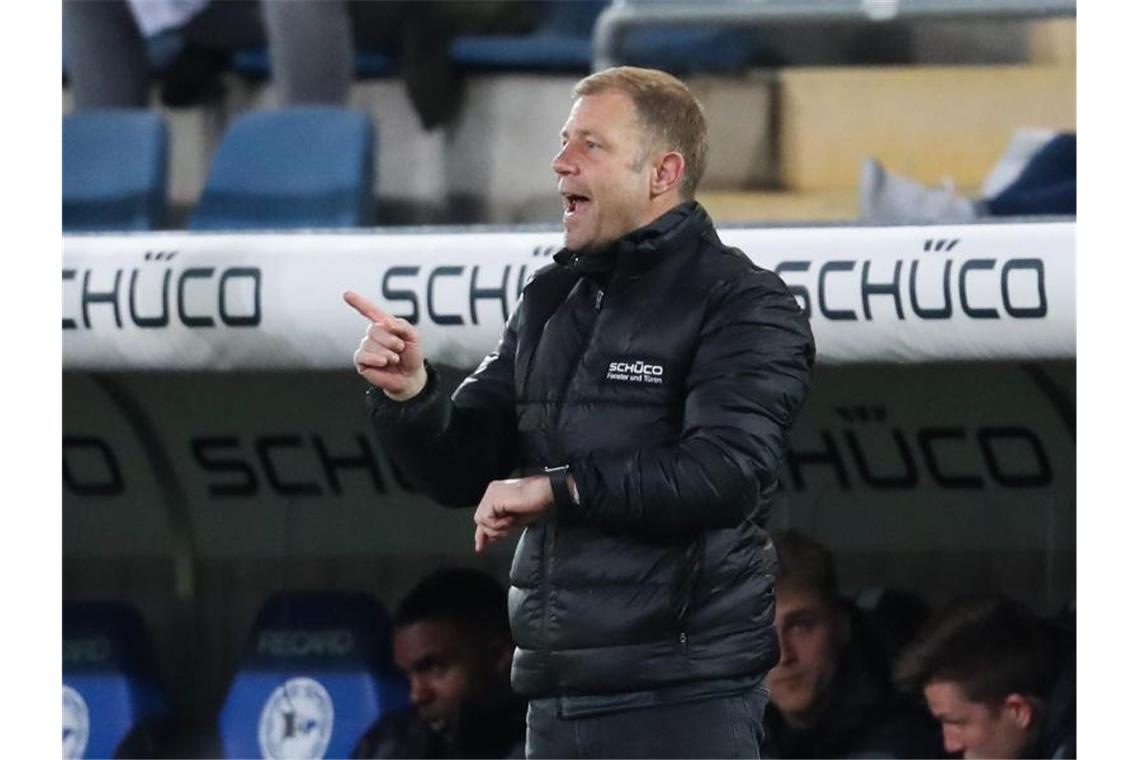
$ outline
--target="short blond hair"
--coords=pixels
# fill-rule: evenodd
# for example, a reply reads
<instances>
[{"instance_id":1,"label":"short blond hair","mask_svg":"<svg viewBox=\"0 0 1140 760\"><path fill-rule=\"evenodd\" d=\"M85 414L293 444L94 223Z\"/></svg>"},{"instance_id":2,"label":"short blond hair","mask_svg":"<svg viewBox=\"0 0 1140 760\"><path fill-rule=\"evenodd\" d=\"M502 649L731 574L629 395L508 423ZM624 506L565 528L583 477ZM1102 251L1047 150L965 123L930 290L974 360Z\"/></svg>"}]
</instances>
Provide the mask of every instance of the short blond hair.
<instances>
[{"instance_id":1,"label":"short blond hair","mask_svg":"<svg viewBox=\"0 0 1140 760\"><path fill-rule=\"evenodd\" d=\"M573 90L576 97L598 94L611 90L623 92L631 98L635 105L638 121L644 134L650 137L655 147L678 152L683 156L686 165L679 192L685 200L692 200L707 165L708 140L707 125L702 107L687 86L675 77L661 70L622 66L607 69L593 74L579 81Z\"/></svg>"}]
</instances>

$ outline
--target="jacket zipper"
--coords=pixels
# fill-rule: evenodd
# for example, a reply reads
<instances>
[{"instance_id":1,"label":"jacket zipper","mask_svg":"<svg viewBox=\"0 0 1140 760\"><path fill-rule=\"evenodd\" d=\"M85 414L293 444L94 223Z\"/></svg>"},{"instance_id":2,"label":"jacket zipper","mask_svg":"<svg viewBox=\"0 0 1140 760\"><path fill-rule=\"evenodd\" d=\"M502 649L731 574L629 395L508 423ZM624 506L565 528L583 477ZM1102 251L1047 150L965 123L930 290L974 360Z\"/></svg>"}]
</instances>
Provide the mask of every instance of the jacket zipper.
<instances>
[{"instance_id":1,"label":"jacket zipper","mask_svg":"<svg viewBox=\"0 0 1140 760\"><path fill-rule=\"evenodd\" d=\"M553 569L554 551L557 525L554 521L546 522L544 540L544 558L545 570L543 576L543 607L542 640L548 651L552 649L548 637L548 623L550 615L550 579ZM552 429L557 430L565 405L567 393L577 371L577 367L595 335L599 318L595 316L590 332L581 347L572 365L563 389L562 402L559 406ZM599 287L593 303L595 314L600 313L604 298L604 291Z\"/></svg>"},{"instance_id":2,"label":"jacket zipper","mask_svg":"<svg viewBox=\"0 0 1140 760\"><path fill-rule=\"evenodd\" d=\"M678 640L682 648L687 649L688 637L685 629L688 617L696 592L696 587L700 583L704 562L705 537L703 533L698 535L694 542L695 563L689 568L690 572L684 583L684 594L680 611L677 617Z\"/></svg>"}]
</instances>

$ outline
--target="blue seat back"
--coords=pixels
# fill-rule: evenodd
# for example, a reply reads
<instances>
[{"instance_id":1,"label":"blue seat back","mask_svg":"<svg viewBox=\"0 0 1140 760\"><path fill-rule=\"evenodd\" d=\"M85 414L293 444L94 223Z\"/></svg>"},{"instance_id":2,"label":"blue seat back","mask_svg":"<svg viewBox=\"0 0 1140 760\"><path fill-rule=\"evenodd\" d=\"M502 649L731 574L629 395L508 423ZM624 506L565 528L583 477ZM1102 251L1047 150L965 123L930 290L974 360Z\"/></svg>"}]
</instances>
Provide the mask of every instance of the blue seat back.
<instances>
[{"instance_id":1,"label":"blue seat back","mask_svg":"<svg viewBox=\"0 0 1140 760\"><path fill-rule=\"evenodd\" d=\"M769 46L759 29L711 25L693 24L684 26L668 25L650 25L631 29L619 43L619 59L627 65L662 69L679 76L697 73L738 73L763 62L772 60Z\"/></svg>"},{"instance_id":2,"label":"blue seat back","mask_svg":"<svg viewBox=\"0 0 1140 760\"><path fill-rule=\"evenodd\" d=\"M379 49L354 49L353 64L355 78L363 79L395 76L399 74L399 62L392 54ZM265 80L271 77L271 67L268 49L264 47L253 47L236 50L233 55L231 65L236 72L248 78Z\"/></svg>"},{"instance_id":3,"label":"blue seat back","mask_svg":"<svg viewBox=\"0 0 1140 760\"><path fill-rule=\"evenodd\" d=\"M189 228L196 230L223 230L337 228L361 226L371 222L375 132L369 117L363 113L337 107L303 106L249 113L237 119L227 131L216 154L201 199L190 217Z\"/></svg>"},{"instance_id":4,"label":"blue seat back","mask_svg":"<svg viewBox=\"0 0 1140 760\"><path fill-rule=\"evenodd\" d=\"M160 687L152 649L141 619L135 610L125 605L112 603L66 603L63 607L63 757L68 758L91 757L112 757L127 735L143 721L168 713L168 703Z\"/></svg>"},{"instance_id":5,"label":"blue seat back","mask_svg":"<svg viewBox=\"0 0 1140 760\"><path fill-rule=\"evenodd\" d=\"M127 109L108 109L77 112L64 117L62 132L62 206L63 228L65 232L157 229L162 225L165 216L168 163L168 137L165 123L157 113Z\"/></svg>"},{"instance_id":6,"label":"blue seat back","mask_svg":"<svg viewBox=\"0 0 1140 760\"><path fill-rule=\"evenodd\" d=\"M598 16L610 4L608 0L550 0L540 5L543 15L537 30L540 36L558 36L577 37L589 39L592 35L593 29Z\"/></svg>"},{"instance_id":7,"label":"blue seat back","mask_svg":"<svg viewBox=\"0 0 1140 760\"><path fill-rule=\"evenodd\" d=\"M597 17L609 3L605 0L549 0L538 5L542 18L533 33L526 35L463 35L453 41L449 55L458 65L466 69L496 71L573 71L588 72L592 59L592 30Z\"/></svg>"},{"instance_id":8,"label":"blue seat back","mask_svg":"<svg viewBox=\"0 0 1140 760\"><path fill-rule=\"evenodd\" d=\"M223 751L227 757L347 757L368 727L384 712L408 705L407 684L391 662L391 625L382 607L368 595L330 592L279 594L268 601L259 614L240 666L231 685L219 720Z\"/></svg>"}]
</instances>

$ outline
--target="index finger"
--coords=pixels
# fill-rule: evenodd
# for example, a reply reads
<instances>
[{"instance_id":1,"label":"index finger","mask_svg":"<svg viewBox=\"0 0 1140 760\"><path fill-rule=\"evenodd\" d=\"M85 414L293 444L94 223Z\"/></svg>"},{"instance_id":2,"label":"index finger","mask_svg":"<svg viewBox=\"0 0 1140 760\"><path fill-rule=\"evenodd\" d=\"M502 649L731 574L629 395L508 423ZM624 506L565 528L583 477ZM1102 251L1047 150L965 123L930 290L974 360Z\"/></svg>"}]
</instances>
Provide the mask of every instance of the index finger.
<instances>
[{"instance_id":1,"label":"index finger","mask_svg":"<svg viewBox=\"0 0 1140 760\"><path fill-rule=\"evenodd\" d=\"M366 298L352 291L347 291L343 293L343 299L360 314L372 322L377 323L384 322L389 319L389 315L381 309L378 305Z\"/></svg>"}]
</instances>

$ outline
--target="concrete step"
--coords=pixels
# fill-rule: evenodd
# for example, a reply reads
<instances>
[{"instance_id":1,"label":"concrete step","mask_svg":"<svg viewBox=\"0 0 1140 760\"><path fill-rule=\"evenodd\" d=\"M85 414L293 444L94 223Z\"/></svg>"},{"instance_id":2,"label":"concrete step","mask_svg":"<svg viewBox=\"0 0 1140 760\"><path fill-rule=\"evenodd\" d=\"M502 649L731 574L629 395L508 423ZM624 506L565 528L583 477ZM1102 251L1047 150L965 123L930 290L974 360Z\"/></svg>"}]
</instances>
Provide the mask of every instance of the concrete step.
<instances>
[{"instance_id":1,"label":"concrete step","mask_svg":"<svg viewBox=\"0 0 1140 760\"><path fill-rule=\"evenodd\" d=\"M1076 128L1075 67L1063 65L1018 65L1014 66L947 66L787 69L781 72L778 98L780 187L796 191L857 188L860 162L866 156L875 156L890 169L933 184L948 176L960 187L980 186L1017 127Z\"/></svg>"},{"instance_id":2,"label":"concrete step","mask_svg":"<svg viewBox=\"0 0 1140 760\"><path fill-rule=\"evenodd\" d=\"M856 220L859 212L858 196L856 190L827 190L806 192L770 191L716 191L698 192L697 198L717 223L746 222L844 221Z\"/></svg>"}]
</instances>

